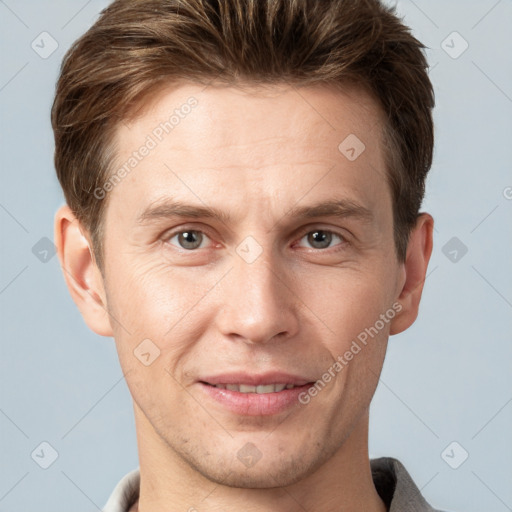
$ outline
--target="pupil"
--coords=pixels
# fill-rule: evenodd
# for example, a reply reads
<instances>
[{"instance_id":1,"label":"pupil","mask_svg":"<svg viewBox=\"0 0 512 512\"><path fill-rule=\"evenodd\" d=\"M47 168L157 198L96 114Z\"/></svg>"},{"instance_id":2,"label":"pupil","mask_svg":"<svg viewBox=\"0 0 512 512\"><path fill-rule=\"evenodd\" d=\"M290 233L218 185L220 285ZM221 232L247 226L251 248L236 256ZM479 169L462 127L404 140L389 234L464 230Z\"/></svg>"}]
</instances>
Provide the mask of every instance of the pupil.
<instances>
[{"instance_id":1,"label":"pupil","mask_svg":"<svg viewBox=\"0 0 512 512\"><path fill-rule=\"evenodd\" d=\"M309 241L313 246L316 246L318 249L318 243L320 246L319 248L324 248L329 246L332 238L332 235L323 231L316 231L310 234Z\"/></svg>"},{"instance_id":2,"label":"pupil","mask_svg":"<svg viewBox=\"0 0 512 512\"><path fill-rule=\"evenodd\" d=\"M180 239L181 237L180 243L184 249L193 249L199 247L201 242L201 238L196 231L191 231L189 232L184 232L180 234Z\"/></svg>"}]
</instances>

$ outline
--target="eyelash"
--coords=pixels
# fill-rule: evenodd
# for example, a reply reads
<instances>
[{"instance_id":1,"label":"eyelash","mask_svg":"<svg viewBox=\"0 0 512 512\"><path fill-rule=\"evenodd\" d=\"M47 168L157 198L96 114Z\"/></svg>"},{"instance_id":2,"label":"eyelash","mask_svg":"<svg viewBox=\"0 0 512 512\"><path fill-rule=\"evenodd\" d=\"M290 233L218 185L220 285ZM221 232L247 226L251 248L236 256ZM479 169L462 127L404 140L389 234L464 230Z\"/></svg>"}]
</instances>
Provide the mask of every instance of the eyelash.
<instances>
[{"instance_id":1,"label":"eyelash","mask_svg":"<svg viewBox=\"0 0 512 512\"><path fill-rule=\"evenodd\" d=\"M299 237L299 241L309 234L317 232L333 235L339 238L341 242L334 246L321 249L309 248L305 248L312 251L325 252L331 252L341 250L349 243L346 236L338 232L329 229L317 228L313 229L309 228L300 232ZM193 249L186 249L173 244L170 241L176 236L186 232L191 232L200 233L211 239L205 231L199 229L189 228L182 228L179 230L165 234L163 238L164 243L171 245L175 248L184 253L190 254L199 251L201 248Z\"/></svg>"}]
</instances>

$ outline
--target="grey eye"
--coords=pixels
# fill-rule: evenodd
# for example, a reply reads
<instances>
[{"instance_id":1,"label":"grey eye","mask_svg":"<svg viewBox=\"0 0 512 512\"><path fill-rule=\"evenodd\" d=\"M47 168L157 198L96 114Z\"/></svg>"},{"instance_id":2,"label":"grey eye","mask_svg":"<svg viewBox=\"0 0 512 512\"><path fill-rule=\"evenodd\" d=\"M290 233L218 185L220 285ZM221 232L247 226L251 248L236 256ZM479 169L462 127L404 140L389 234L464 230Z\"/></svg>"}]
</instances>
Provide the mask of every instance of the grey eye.
<instances>
[{"instance_id":1,"label":"grey eye","mask_svg":"<svg viewBox=\"0 0 512 512\"><path fill-rule=\"evenodd\" d=\"M171 240L176 237L181 248L189 250L197 249L201 246L203 239L203 235L200 231L191 230L187 231L183 231L173 236Z\"/></svg>"},{"instance_id":2,"label":"grey eye","mask_svg":"<svg viewBox=\"0 0 512 512\"><path fill-rule=\"evenodd\" d=\"M314 249L327 249L331 244L333 240L337 238L340 242L343 242L343 237L333 232L322 229L317 229L306 234L303 238L307 239L307 243Z\"/></svg>"},{"instance_id":3,"label":"grey eye","mask_svg":"<svg viewBox=\"0 0 512 512\"><path fill-rule=\"evenodd\" d=\"M307 236L307 240L310 245L314 248L319 249L323 249L329 247L332 241L333 237L333 233L327 231L321 230L311 231Z\"/></svg>"}]
</instances>

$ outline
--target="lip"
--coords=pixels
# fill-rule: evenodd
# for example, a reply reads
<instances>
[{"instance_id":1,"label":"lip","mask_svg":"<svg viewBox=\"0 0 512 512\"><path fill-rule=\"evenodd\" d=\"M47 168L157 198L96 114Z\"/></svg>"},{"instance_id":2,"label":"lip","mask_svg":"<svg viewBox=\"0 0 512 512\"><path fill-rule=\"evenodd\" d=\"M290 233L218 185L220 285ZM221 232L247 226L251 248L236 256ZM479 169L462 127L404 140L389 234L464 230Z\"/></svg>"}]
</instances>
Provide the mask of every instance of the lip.
<instances>
[{"instance_id":1,"label":"lip","mask_svg":"<svg viewBox=\"0 0 512 512\"><path fill-rule=\"evenodd\" d=\"M208 376L200 379L200 382L203 382L214 385L221 384L246 384L255 386L278 383L291 384L298 386L300 386L317 380L282 372L269 372L262 374L250 374L243 372L237 373L221 374L213 376Z\"/></svg>"},{"instance_id":2,"label":"lip","mask_svg":"<svg viewBox=\"0 0 512 512\"><path fill-rule=\"evenodd\" d=\"M238 415L249 416L267 416L276 415L300 404L299 395L309 389L316 382L300 376L277 372L258 375L243 373L218 375L204 378L197 382L201 390L207 398L222 408ZM234 384L263 385L272 383L295 384L294 388L271 393L243 393L214 387L215 384Z\"/></svg>"}]
</instances>

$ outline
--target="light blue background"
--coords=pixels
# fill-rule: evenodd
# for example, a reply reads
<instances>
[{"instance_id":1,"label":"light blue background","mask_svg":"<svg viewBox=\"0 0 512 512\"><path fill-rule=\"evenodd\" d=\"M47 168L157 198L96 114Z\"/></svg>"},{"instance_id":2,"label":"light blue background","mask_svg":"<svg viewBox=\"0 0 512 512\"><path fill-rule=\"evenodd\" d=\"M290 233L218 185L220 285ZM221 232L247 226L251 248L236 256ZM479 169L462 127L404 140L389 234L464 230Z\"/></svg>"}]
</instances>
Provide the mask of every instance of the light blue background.
<instances>
[{"instance_id":1,"label":"light blue background","mask_svg":"<svg viewBox=\"0 0 512 512\"><path fill-rule=\"evenodd\" d=\"M436 150L424 207L436 218L435 246L419 318L409 331L391 339L381 381L372 406L370 444L371 456L394 455L404 463L428 500L435 506L458 512L504 512L512 509L512 330L511 213L512 177L512 4L509 0L455 1L398 1L398 9L417 37L429 48L430 75L436 89ZM1 441L0 512L86 512L100 509L120 477L138 465L131 399L121 373L113 341L89 332L67 292L56 256L43 264L31 250L42 237L53 238L53 215L63 200L53 168L53 140L49 115L59 64L69 45L90 26L107 2L102 0L0 1L1 60L0 93L2 149L0 155L2 178L0 202L1 244L0 297L2 321L0 423ZM36 465L30 454L45 440L59 453L56 462L45 470ZM469 43L470 47L455 60L440 47L443 40L455 30ZM42 31L48 31L60 46L44 60L30 46ZM470 456L458 469L452 469L440 454L455 440ZM441 250L455 236L469 249L455 264ZM460 460L459 448L452 453L451 462Z\"/></svg>"}]
</instances>

